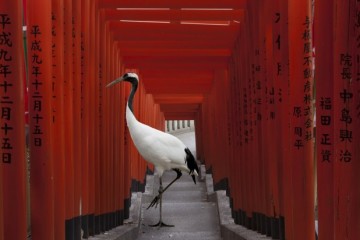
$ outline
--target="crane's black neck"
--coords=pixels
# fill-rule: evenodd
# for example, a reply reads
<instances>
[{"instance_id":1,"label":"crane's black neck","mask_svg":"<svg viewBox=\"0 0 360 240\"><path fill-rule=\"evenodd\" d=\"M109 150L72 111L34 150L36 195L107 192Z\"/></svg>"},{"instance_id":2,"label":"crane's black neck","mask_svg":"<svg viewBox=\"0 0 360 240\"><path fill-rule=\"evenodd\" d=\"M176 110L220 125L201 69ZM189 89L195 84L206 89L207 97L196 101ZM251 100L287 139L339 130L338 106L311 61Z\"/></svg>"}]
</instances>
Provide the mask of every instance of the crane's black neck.
<instances>
[{"instance_id":1,"label":"crane's black neck","mask_svg":"<svg viewBox=\"0 0 360 240\"><path fill-rule=\"evenodd\" d=\"M138 83L137 79L130 79L128 80L132 85L132 86L130 94L128 98L128 106L132 113L133 111L133 99L138 87Z\"/></svg>"}]
</instances>

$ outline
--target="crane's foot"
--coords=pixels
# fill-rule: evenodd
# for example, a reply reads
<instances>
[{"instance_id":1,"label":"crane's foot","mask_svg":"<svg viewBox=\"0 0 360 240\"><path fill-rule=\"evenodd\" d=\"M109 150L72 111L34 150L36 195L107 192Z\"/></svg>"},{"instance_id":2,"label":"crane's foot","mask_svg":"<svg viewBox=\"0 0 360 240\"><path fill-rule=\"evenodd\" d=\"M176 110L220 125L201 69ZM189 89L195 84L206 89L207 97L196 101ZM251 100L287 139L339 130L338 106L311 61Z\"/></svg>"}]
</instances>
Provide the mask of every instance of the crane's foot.
<instances>
[{"instance_id":1,"label":"crane's foot","mask_svg":"<svg viewBox=\"0 0 360 240\"><path fill-rule=\"evenodd\" d=\"M148 225L151 227L160 227L158 228L163 227L174 227L174 225L170 225L163 223L165 222L160 221L159 222L153 225Z\"/></svg>"},{"instance_id":2,"label":"crane's foot","mask_svg":"<svg viewBox=\"0 0 360 240\"><path fill-rule=\"evenodd\" d=\"M156 209L159 203L160 197L161 197L160 194L156 196L152 201L147 208L147 210L152 207L155 206Z\"/></svg>"}]
</instances>

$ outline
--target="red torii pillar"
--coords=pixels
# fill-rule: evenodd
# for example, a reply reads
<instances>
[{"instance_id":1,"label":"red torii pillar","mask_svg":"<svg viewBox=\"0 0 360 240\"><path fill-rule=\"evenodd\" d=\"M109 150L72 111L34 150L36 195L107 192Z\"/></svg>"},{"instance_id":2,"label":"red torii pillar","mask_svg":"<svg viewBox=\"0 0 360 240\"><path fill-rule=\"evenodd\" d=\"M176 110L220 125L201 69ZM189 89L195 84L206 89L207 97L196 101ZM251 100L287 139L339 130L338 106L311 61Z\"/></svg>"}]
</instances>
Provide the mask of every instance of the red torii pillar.
<instances>
[{"instance_id":1,"label":"red torii pillar","mask_svg":"<svg viewBox=\"0 0 360 240\"><path fill-rule=\"evenodd\" d=\"M263 10L266 17L266 69L266 98L267 109L265 118L268 122L268 129L267 146L269 158L268 160L269 178L270 186L267 206L266 207L270 221L270 231L268 231L274 239L279 238L279 173L279 160L281 149L277 146L282 145L281 138L277 138L275 142L273 137L277 136L278 129L277 128L280 124L280 115L278 110L279 80L277 69L277 63L275 60L275 55L279 56L280 51L276 42L277 31L274 35L276 15L279 11L275 7L274 1L268 0L264 6Z\"/></svg>"},{"instance_id":2,"label":"red torii pillar","mask_svg":"<svg viewBox=\"0 0 360 240\"><path fill-rule=\"evenodd\" d=\"M292 223L293 231L286 239L306 239L310 240L315 238L314 215L314 166L313 155L314 151L313 132L312 90L313 78L312 22L311 7L311 1L306 1L290 0L289 3L289 63L290 89L290 142L292 181L292 205L293 219L285 219L285 226Z\"/></svg>"},{"instance_id":3,"label":"red torii pillar","mask_svg":"<svg viewBox=\"0 0 360 240\"><path fill-rule=\"evenodd\" d=\"M89 29L89 63L88 74L89 96L89 114L89 204L89 214L88 218L89 234L90 236L94 235L95 231L95 203L96 195L95 197L96 188L95 160L97 156L97 144L96 146L97 137L96 139L97 133L96 116L97 110L96 106L97 96L96 87L98 72L96 61L97 61L98 46L97 42L98 36L96 33L98 24L96 20L97 18L97 10L96 6L95 1L91 1L89 8L90 13L89 18L89 25L87 29ZM85 52L86 50L86 41L85 43Z\"/></svg>"},{"instance_id":4,"label":"red torii pillar","mask_svg":"<svg viewBox=\"0 0 360 240\"><path fill-rule=\"evenodd\" d=\"M333 33L334 25L334 0L315 0L315 9L314 28L316 31L314 34L314 44L316 51L316 126L317 172L318 212L318 233L319 239L326 239L330 240L335 239L334 230L334 205L335 201L334 196L334 141L336 133L334 135L334 121L337 121L334 117L334 109L331 103L334 103L334 72L329 69L333 69L334 63Z\"/></svg>"},{"instance_id":5,"label":"red torii pillar","mask_svg":"<svg viewBox=\"0 0 360 240\"><path fill-rule=\"evenodd\" d=\"M31 216L32 235L33 239L46 240L54 238L54 194L52 142L51 126L52 118L51 110L52 96L52 42L51 1L42 0L27 1L27 32L29 73L29 113L31 165Z\"/></svg>"},{"instance_id":6,"label":"red torii pillar","mask_svg":"<svg viewBox=\"0 0 360 240\"><path fill-rule=\"evenodd\" d=\"M64 5L63 0L52 0L52 31L53 35L52 56L53 63L52 74L52 128L53 134L57 137L52 138L53 143L52 147L54 162L54 185L55 189L54 194L54 232L55 238L60 240L65 239L65 162L65 148L64 125L64 89L63 85L64 77L64 33L63 35L64 27Z\"/></svg>"},{"instance_id":7,"label":"red torii pillar","mask_svg":"<svg viewBox=\"0 0 360 240\"><path fill-rule=\"evenodd\" d=\"M66 208L65 213L65 220L66 218L65 229L66 239L74 239L74 213L74 201L75 197L74 192L74 147L73 140L74 142L73 133L74 126L73 119L73 46L72 48L73 42L72 33L73 29L72 18L72 0L64 0L64 83L63 81L64 89L64 106L66 107L64 110L64 133L66 141L65 142L65 165L66 169L65 174L65 204Z\"/></svg>"},{"instance_id":8,"label":"red torii pillar","mask_svg":"<svg viewBox=\"0 0 360 240\"><path fill-rule=\"evenodd\" d=\"M90 143L91 139L90 139L93 129L90 128L90 120L91 122L90 112L93 108L91 104L91 98L95 98L90 96L90 86L93 80L91 77L90 52L94 50L90 48L90 36L91 32L90 27L90 5L89 1L83 0L81 2L81 40L81 140L81 169L82 167L81 176L81 226L84 232L84 237L89 237L89 219L90 211L89 204L90 180L93 176L90 175L90 150L91 152Z\"/></svg>"},{"instance_id":9,"label":"red torii pillar","mask_svg":"<svg viewBox=\"0 0 360 240\"><path fill-rule=\"evenodd\" d=\"M0 192L0 215L0 239L26 239L26 189L25 185L27 180L26 175L25 146L24 95L24 86L23 82L24 74L24 58L22 32L22 1L4 1L0 3L0 33L1 37L0 50L0 91L1 95L0 99L1 119L0 129L1 143L0 155L1 159L0 166Z\"/></svg>"},{"instance_id":10,"label":"red torii pillar","mask_svg":"<svg viewBox=\"0 0 360 240\"><path fill-rule=\"evenodd\" d=\"M92 199L93 203L94 212L93 219L93 234L100 234L100 224L101 198L100 171L100 167L101 155L100 151L101 147L100 122L100 115L99 110L100 104L100 76L101 72L100 61L100 51L102 50L101 39L103 35L102 28L100 28L100 12L98 8L98 1L92 4L93 24L94 28L93 39L94 40L93 44L95 48L94 57L95 58L94 65L94 90L93 95L95 96L94 103L95 108L94 115L94 125L93 127L95 132L94 139L94 150L95 155L94 159L93 168L94 190Z\"/></svg>"},{"instance_id":11,"label":"red torii pillar","mask_svg":"<svg viewBox=\"0 0 360 240\"><path fill-rule=\"evenodd\" d=\"M82 146L81 129L82 131L81 116L81 17L82 11L81 4L81 0L72 1L72 49L73 54L72 58L73 68L73 87L72 91L73 97L73 116L73 127L72 131L73 143L74 184L74 214L73 218L74 226L74 239L81 239L81 218L80 214L81 200L81 194L82 190L81 185L82 176L81 178L82 170L82 157L81 152Z\"/></svg>"},{"instance_id":12,"label":"red torii pillar","mask_svg":"<svg viewBox=\"0 0 360 240\"><path fill-rule=\"evenodd\" d=\"M360 149L359 145L355 145L360 142L360 128L356 126L360 126L360 41L360 26L359 22L360 8L360 2L356 0L356 5L352 14L356 14L354 15L352 23L355 35L353 40L356 39L356 41L353 41L353 55L356 56L356 61L354 70L353 75L356 76L352 88L354 99L350 108L352 109L351 114L354 118L353 129L354 133L353 142L354 147L353 149L354 153L353 154L354 163L351 176L353 177L351 182L354 193L354 199L352 205L354 208L354 213L352 217L351 235L355 238L360 238L360 231L358 227L360 224L360 214L354 214L359 213L360 197L360 190L357 183L360 182Z\"/></svg>"},{"instance_id":13,"label":"red torii pillar","mask_svg":"<svg viewBox=\"0 0 360 240\"><path fill-rule=\"evenodd\" d=\"M280 123L280 132L281 144L278 145L281 148L279 160L279 195L280 200L279 204L280 208L280 226L279 239L284 240L286 236L290 236L292 233L292 226L291 224L284 225L287 218L290 224L293 214L292 209L291 190L292 192L292 173L288 170L291 169L290 145L289 143L290 131L289 122L290 124L289 113L289 71L288 60L289 62L288 19L288 0L279 0L279 3L274 3L279 9L278 14L275 12L275 25L280 25L273 28L276 29L280 28L278 35L275 35L275 42L277 50L275 53L275 59L277 59L276 65L277 73L279 76L279 93L277 101L278 101L278 108Z\"/></svg>"},{"instance_id":14,"label":"red torii pillar","mask_svg":"<svg viewBox=\"0 0 360 240\"><path fill-rule=\"evenodd\" d=\"M334 48L334 56L333 60L334 66L334 86L332 107L334 107L333 113L334 127L334 195L333 199L337 199L334 206L334 233L335 239L360 239L360 232L359 228L360 222L359 208L360 204L359 176L360 169L359 154L359 126L355 123L359 123L360 103L355 101L359 99L360 69L359 48L359 27L358 17L360 13L359 3L356 1L342 1L338 0L333 3L336 10L334 17Z\"/></svg>"},{"instance_id":15,"label":"red torii pillar","mask_svg":"<svg viewBox=\"0 0 360 240\"><path fill-rule=\"evenodd\" d=\"M3 171L2 164L0 164L0 240L3 240L4 238L4 229L3 212L4 212L3 209Z\"/></svg>"}]
</instances>

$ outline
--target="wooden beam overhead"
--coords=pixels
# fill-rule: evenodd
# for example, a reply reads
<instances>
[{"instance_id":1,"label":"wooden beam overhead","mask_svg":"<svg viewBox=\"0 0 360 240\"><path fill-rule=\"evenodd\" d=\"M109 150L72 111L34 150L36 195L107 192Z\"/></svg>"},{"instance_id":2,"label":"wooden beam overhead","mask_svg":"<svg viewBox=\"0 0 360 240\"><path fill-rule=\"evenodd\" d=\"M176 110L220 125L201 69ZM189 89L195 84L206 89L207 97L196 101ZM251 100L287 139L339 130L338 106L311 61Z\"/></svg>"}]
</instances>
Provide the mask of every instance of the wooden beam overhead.
<instances>
[{"instance_id":1,"label":"wooden beam overhead","mask_svg":"<svg viewBox=\"0 0 360 240\"><path fill-rule=\"evenodd\" d=\"M144 40L129 41L131 40L123 41L117 41L118 48L127 48L132 49L130 48L145 49L149 48L156 49L189 49L196 48L200 49L215 48L227 48L232 46L233 42L228 39L213 38L208 40L209 41L203 40L185 40L181 41L177 40L168 40L170 41L162 40L152 40L148 41Z\"/></svg>"},{"instance_id":2,"label":"wooden beam overhead","mask_svg":"<svg viewBox=\"0 0 360 240\"><path fill-rule=\"evenodd\" d=\"M243 17L244 10L185 10L175 10L171 9L167 10L147 10L123 9L119 10L113 9L105 9L105 20L110 21L123 20L146 21L235 21L242 21Z\"/></svg>"},{"instance_id":3,"label":"wooden beam overhead","mask_svg":"<svg viewBox=\"0 0 360 240\"><path fill-rule=\"evenodd\" d=\"M233 9L241 9L245 8L246 4L246 0L220 0L222 1L216 0L199 1L189 0L174 0L170 1L166 0L145 0L147 1L141 0L103 0L99 2L101 8L173 8L177 9L182 8L215 8L220 9L218 8Z\"/></svg>"},{"instance_id":4,"label":"wooden beam overhead","mask_svg":"<svg viewBox=\"0 0 360 240\"><path fill-rule=\"evenodd\" d=\"M178 113L180 112L174 113L164 112L165 121L166 120L192 120L196 119L197 113L189 112L184 112Z\"/></svg>"},{"instance_id":5,"label":"wooden beam overhead","mask_svg":"<svg viewBox=\"0 0 360 240\"><path fill-rule=\"evenodd\" d=\"M126 68L136 68L142 71L146 71L156 69L160 70L165 69L172 71L184 71L184 69L193 71L196 70L203 71L207 71L217 69L225 69L228 65L228 57L204 57L188 56L184 57L178 56L157 56L159 57L151 56L153 57L147 56L148 57L140 56L123 56L123 63Z\"/></svg>"},{"instance_id":6,"label":"wooden beam overhead","mask_svg":"<svg viewBox=\"0 0 360 240\"><path fill-rule=\"evenodd\" d=\"M208 56L213 57L211 56L227 57L231 56L231 50L229 49L121 49L120 54L122 56L191 56Z\"/></svg>"},{"instance_id":7,"label":"wooden beam overhead","mask_svg":"<svg viewBox=\"0 0 360 240\"><path fill-rule=\"evenodd\" d=\"M109 25L114 37L114 41L162 41L166 40L171 41L184 41L195 40L210 41L217 38L224 39L228 39L233 42L237 36L240 25L239 24L221 25L209 25L187 24L154 23L125 22L117 22L111 21Z\"/></svg>"},{"instance_id":8,"label":"wooden beam overhead","mask_svg":"<svg viewBox=\"0 0 360 240\"><path fill-rule=\"evenodd\" d=\"M157 94L155 95L154 96L154 101L159 104L200 104L203 102L204 98L205 97L201 94Z\"/></svg>"}]
</instances>

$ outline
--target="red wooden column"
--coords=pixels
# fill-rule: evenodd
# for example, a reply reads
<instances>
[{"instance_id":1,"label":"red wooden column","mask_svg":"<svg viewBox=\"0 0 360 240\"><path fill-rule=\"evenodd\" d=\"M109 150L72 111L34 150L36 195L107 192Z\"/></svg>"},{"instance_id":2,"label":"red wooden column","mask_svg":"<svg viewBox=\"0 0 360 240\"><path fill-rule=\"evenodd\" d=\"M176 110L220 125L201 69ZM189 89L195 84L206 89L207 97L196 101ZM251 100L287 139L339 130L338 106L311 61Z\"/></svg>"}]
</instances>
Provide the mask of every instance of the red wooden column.
<instances>
[{"instance_id":1,"label":"red wooden column","mask_svg":"<svg viewBox=\"0 0 360 240\"><path fill-rule=\"evenodd\" d=\"M81 1L72 1L72 37L73 43L72 47L73 55L73 121L73 129L72 134L73 140L73 144L74 176L74 235L75 239L81 239L81 225L80 206L82 187L81 189L82 160L81 162L82 157L81 153L82 145L82 135L81 131L82 127L81 120L81 13Z\"/></svg>"},{"instance_id":2,"label":"red wooden column","mask_svg":"<svg viewBox=\"0 0 360 240\"><path fill-rule=\"evenodd\" d=\"M359 144L358 131L359 125L357 125L359 116L359 102L354 101L359 99L359 78L357 74L359 73L359 57L358 53L359 43L359 23L358 21L359 7L356 1L334 1L336 11L334 15L334 34L335 38L334 45L334 100L332 104L334 107L333 117L334 121L334 161L334 199L336 199L334 210L335 219L334 224L334 233L335 239L360 239L360 232L358 227L360 223L359 214L359 204L360 204L358 183L359 181Z\"/></svg>"},{"instance_id":3,"label":"red wooden column","mask_svg":"<svg viewBox=\"0 0 360 240\"><path fill-rule=\"evenodd\" d=\"M100 40L100 61L99 68L100 72L99 77L100 111L100 137L101 141L100 156L100 188L101 195L100 204L100 230L105 231L109 229L108 220L109 207L110 203L109 194L109 183L110 175L109 171L110 161L110 155L109 153L110 149L109 128L110 124L109 119L109 107L110 95L105 87L111 75L110 72L110 64L111 60L110 55L110 35L108 25L104 20L104 16L102 10L100 13L100 29L101 33Z\"/></svg>"},{"instance_id":4,"label":"red wooden column","mask_svg":"<svg viewBox=\"0 0 360 240\"><path fill-rule=\"evenodd\" d=\"M280 149L279 175L280 213L280 231L279 236L281 240L284 240L287 236L291 236L292 232L292 227L291 220L293 215L292 208L291 191L292 193L292 180L291 166L290 144L289 140L290 136L290 120L289 113L290 109L289 100L289 64L288 66L289 58L288 22L288 0L280 0L279 14L275 14L275 24L279 24L280 34L274 38L275 43L279 49L280 55L280 61L277 61L276 65L277 73L279 77L278 104L279 117L281 121L280 133L282 145L279 145ZM284 225L288 218L288 224Z\"/></svg>"},{"instance_id":5,"label":"red wooden column","mask_svg":"<svg viewBox=\"0 0 360 240\"><path fill-rule=\"evenodd\" d=\"M275 204L278 208L275 208L273 213L275 218L274 223L275 227L272 228L272 234L273 238L279 238L284 239L283 226L281 226L281 216L284 216L283 201L283 171L282 167L284 163L283 157L284 147L287 144L288 140L283 133L283 128L288 128L288 124L286 122L287 117L282 116L282 112L287 112L287 108L284 108L284 97L286 85L283 70L285 63L285 45L283 42L285 38L281 27L285 17L282 11L280 0L273 1L267 1L272 6L268 17L269 21L272 25L272 36L271 43L272 53L268 60L271 62L271 67L273 79L273 98L274 110L274 125L270 126L274 129L273 136L277 136L277 142L273 147L273 151L277 152L273 164L274 166L272 178L276 178L274 186L277 190L274 194Z\"/></svg>"},{"instance_id":6,"label":"red wooden column","mask_svg":"<svg viewBox=\"0 0 360 240\"><path fill-rule=\"evenodd\" d=\"M74 214L74 158L73 131L74 127L73 120L73 46L72 48L73 42L72 34L73 29L72 18L72 0L64 0L64 83L64 116L64 124L65 146L65 203L66 207L65 212L65 233L66 239L74 239L74 220L73 222Z\"/></svg>"},{"instance_id":7,"label":"red wooden column","mask_svg":"<svg viewBox=\"0 0 360 240\"><path fill-rule=\"evenodd\" d=\"M123 117L120 111L121 98L122 98L121 94L120 83L119 86L115 89L114 104L115 119L114 120L115 127L114 132L115 136L114 153L114 164L115 182L113 190L115 193L115 198L114 196L115 201L116 215L115 214L116 220L116 226L121 225L122 223L122 212L121 214L123 200L122 197L122 192L121 187L122 183L121 178L122 174L121 153L120 151L122 142L121 125L121 121ZM119 50L120 49L116 48L115 71L115 78L121 74L119 66L120 66Z\"/></svg>"},{"instance_id":8,"label":"red wooden column","mask_svg":"<svg viewBox=\"0 0 360 240\"><path fill-rule=\"evenodd\" d=\"M123 223L124 217L125 203L125 199L127 195L125 193L125 176L126 172L125 165L126 158L125 154L126 146L126 141L128 136L126 134L125 110L126 103L125 92L125 87L126 86L122 85L119 88L120 100L119 104L120 122L120 135L121 137L120 142L121 142L119 147L120 155L119 162L120 160L120 184L118 189L120 193L120 212L121 216L120 217L120 223ZM119 76L124 72L120 71L118 75ZM123 70L121 66L120 65L120 69Z\"/></svg>"},{"instance_id":9,"label":"red wooden column","mask_svg":"<svg viewBox=\"0 0 360 240\"><path fill-rule=\"evenodd\" d=\"M58 1L52 0L52 30L53 36L52 43L52 59L53 63L52 74L52 130L55 137L51 138L53 142L52 147L54 163L54 185L55 189L54 194L54 217L54 221L55 225L54 230L55 239L65 239L65 159L65 149L64 126L64 94L63 90L64 72L64 37L63 33L64 29L64 4L62 0Z\"/></svg>"},{"instance_id":10,"label":"red wooden column","mask_svg":"<svg viewBox=\"0 0 360 240\"><path fill-rule=\"evenodd\" d=\"M229 71L230 85L232 86L230 95L231 99L232 128L233 130L233 142L231 152L231 160L230 164L237 167L232 170L231 190L232 200L232 215L235 220L235 224L239 224L239 220L237 212L240 208L239 200L240 196L240 187L238 177L241 167L238 160L240 157L239 153L240 143L240 134L241 126L240 122L239 109L240 105L239 101L238 93L240 93L239 86L239 80L238 71L240 67L239 58L239 43L240 41L238 37L235 43L232 56L231 63L229 66Z\"/></svg>"},{"instance_id":11,"label":"red wooden column","mask_svg":"<svg viewBox=\"0 0 360 240\"><path fill-rule=\"evenodd\" d=\"M3 205L3 175L3 171L2 164L0 164L0 240L3 240L4 238L4 227L3 212L4 214Z\"/></svg>"},{"instance_id":12,"label":"red wooden column","mask_svg":"<svg viewBox=\"0 0 360 240\"><path fill-rule=\"evenodd\" d=\"M334 61L333 39L334 19L334 1L316 0L315 10L314 29L317 29L314 33L314 44L316 51L316 126L317 171L318 213L318 233L319 239L335 239L334 230L334 205L335 201L334 196L334 173L334 141L336 134L334 131L334 110L333 106L335 96L333 91L334 81L334 72L328 69L333 69Z\"/></svg>"},{"instance_id":13,"label":"red wooden column","mask_svg":"<svg viewBox=\"0 0 360 240\"><path fill-rule=\"evenodd\" d=\"M33 239L46 240L54 238L54 200L53 163L51 129L52 115L51 111L52 95L52 42L51 1L37 0L27 2L27 40L29 48L28 54L29 98L29 114L30 136L31 168L31 211L32 215L31 219L32 233Z\"/></svg>"},{"instance_id":14,"label":"red wooden column","mask_svg":"<svg viewBox=\"0 0 360 240\"><path fill-rule=\"evenodd\" d=\"M4 212L3 207L3 175L3 168L1 163L0 166L0 240L3 240L4 238L4 221L3 216Z\"/></svg>"},{"instance_id":15,"label":"red wooden column","mask_svg":"<svg viewBox=\"0 0 360 240\"><path fill-rule=\"evenodd\" d=\"M89 204L90 180L93 176L89 175L90 161L90 136L92 129L90 129L90 112L92 108L90 92L91 79L90 52L94 50L90 48L90 36L91 32L90 27L90 1L82 0L81 3L81 140L81 190L81 227L84 232L84 237L89 237L89 217L90 213Z\"/></svg>"},{"instance_id":16,"label":"red wooden column","mask_svg":"<svg viewBox=\"0 0 360 240\"><path fill-rule=\"evenodd\" d=\"M286 237L289 239L308 239L310 240L315 238L314 217L314 165L313 150L314 146L313 137L313 117L312 96L313 72L312 39L312 28L311 1L301 1L291 0L289 3L289 56L290 96L290 146L292 170L292 185L293 219L286 219L286 224L293 224L293 234Z\"/></svg>"},{"instance_id":17,"label":"red wooden column","mask_svg":"<svg viewBox=\"0 0 360 240\"><path fill-rule=\"evenodd\" d=\"M360 128L356 126L360 126L360 46L359 42L360 38L360 25L358 19L360 12L360 2L356 0L356 6L353 8L357 10L353 12L354 15L352 24L354 31L353 45L353 55L356 56L356 61L354 69L354 74L356 81L353 82L352 90L354 93L354 99L351 106L351 115L354 116L353 130L354 132L353 141L355 145L353 149L354 153L353 159L360 159L360 148L355 144L360 142ZM360 182L360 161L354 161L354 166L352 170L352 186L354 193L354 198L352 206L354 211L358 211L358 207L360 203L360 192L359 188L355 186L357 182ZM353 214L352 219L352 230L351 230L353 238L359 238L360 230L354 226L359 226L360 222L360 214Z\"/></svg>"},{"instance_id":18,"label":"red wooden column","mask_svg":"<svg viewBox=\"0 0 360 240\"><path fill-rule=\"evenodd\" d=\"M94 20L95 32L94 36L95 42L95 76L94 74L95 82L95 90L94 94L95 98L95 109L96 107L95 116L95 151L94 168L95 176L94 180L95 190L93 194L94 196L94 234L100 234L100 223L101 201L101 184L100 173L101 151L101 146L100 123L100 110L99 112L101 102L100 93L100 80L102 68L100 63L102 62L100 58L100 52L103 51L102 41L103 35L103 28L104 27L100 28L100 12L98 8L97 0L94 5L94 13L95 11Z\"/></svg>"},{"instance_id":19,"label":"red wooden column","mask_svg":"<svg viewBox=\"0 0 360 240\"><path fill-rule=\"evenodd\" d=\"M89 73L88 74L89 96L89 110L89 141L88 145L89 151L89 181L88 185L89 189L88 198L89 196L88 211L88 220L89 234L91 237L94 233L94 222L95 200L94 192L95 188L95 134L96 130L95 121L96 117L95 102L96 97L95 86L96 71L95 60L95 52L98 50L95 46L95 8L95 2L93 1L89 3L89 21L88 25L89 33L89 45L88 50L89 58L88 62L89 66L88 69ZM85 43L85 51L87 49Z\"/></svg>"},{"instance_id":20,"label":"red wooden column","mask_svg":"<svg viewBox=\"0 0 360 240\"><path fill-rule=\"evenodd\" d=\"M131 167L130 163L131 159L131 139L129 131L127 127L126 120L125 120L123 125L124 129L124 181L124 189L123 187L124 193L123 191L124 197L124 219L130 218L129 217L129 212L130 200L129 196L131 183L130 184L131 174ZM130 87L128 83L127 85L124 86L124 96L128 96L130 91ZM123 111L125 115L125 113L126 109L125 105ZM126 105L125 103L126 106L127 102L125 99ZM134 104L136 101L135 99Z\"/></svg>"},{"instance_id":21,"label":"red wooden column","mask_svg":"<svg viewBox=\"0 0 360 240\"><path fill-rule=\"evenodd\" d=\"M277 138L278 128L280 121L277 109L278 102L276 101L279 92L278 88L279 84L279 80L277 72L277 64L274 60L276 50L278 57L280 51L276 42L276 38L274 32L274 19L276 19L276 14L279 9L275 9L274 1L268 0L264 6L264 14L266 17L265 25L266 23L266 76L267 82L266 100L268 108L266 112L266 119L268 119L268 137L267 135L268 143L268 151L269 163L268 161L270 187L269 192L269 200L267 207L268 216L270 219L270 231L267 232L275 239L279 238L279 176L278 168L279 164L279 159L281 148L277 147L283 143L279 140L282 138Z\"/></svg>"},{"instance_id":22,"label":"red wooden column","mask_svg":"<svg viewBox=\"0 0 360 240\"><path fill-rule=\"evenodd\" d=\"M24 87L23 83L24 71L24 58L22 34L22 1L0 2L0 32L1 36L0 47L0 104L1 114L0 129L1 145L0 154L1 160L0 165L0 191L1 215L0 224L2 224L0 231L0 239L7 239L14 238L21 239L26 239L26 182L27 180L26 175L25 148L24 144L25 140L24 128L25 124L24 117Z\"/></svg>"}]
</instances>

